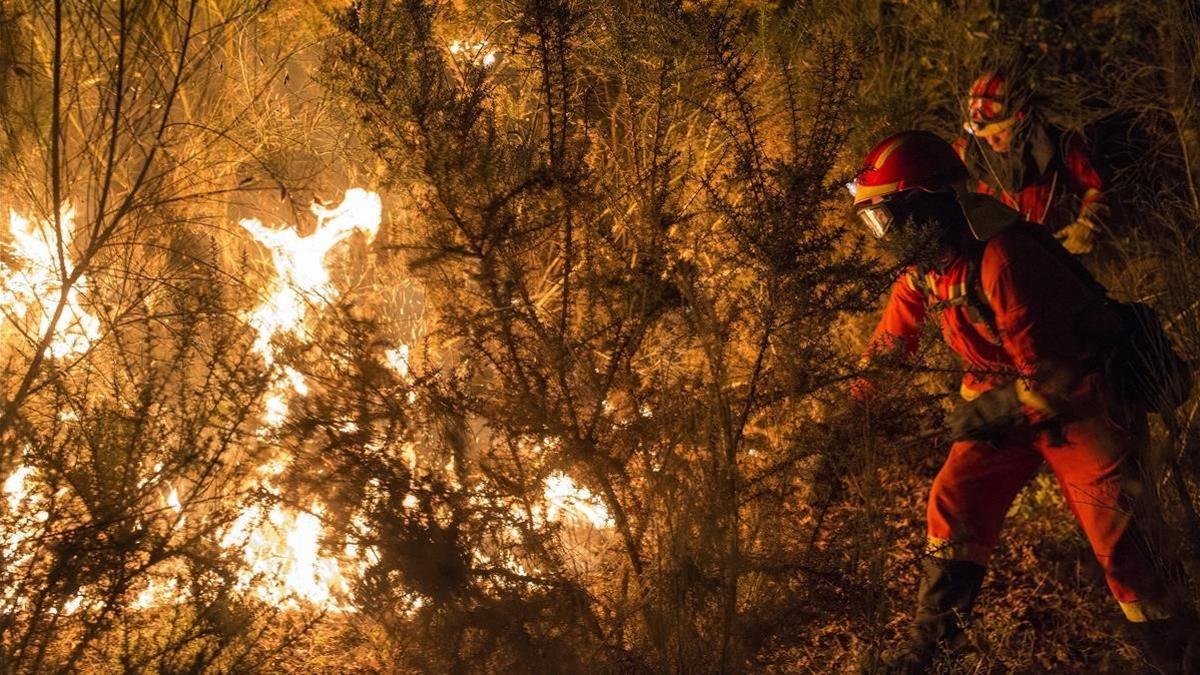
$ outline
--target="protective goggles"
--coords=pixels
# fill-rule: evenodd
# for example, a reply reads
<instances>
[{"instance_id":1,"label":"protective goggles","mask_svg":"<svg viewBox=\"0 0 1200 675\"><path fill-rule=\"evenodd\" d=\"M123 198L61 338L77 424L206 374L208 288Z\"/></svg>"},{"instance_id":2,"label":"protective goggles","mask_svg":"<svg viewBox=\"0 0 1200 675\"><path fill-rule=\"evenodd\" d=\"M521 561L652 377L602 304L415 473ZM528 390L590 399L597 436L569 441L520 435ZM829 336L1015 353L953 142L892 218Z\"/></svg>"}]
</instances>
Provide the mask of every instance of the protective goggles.
<instances>
[{"instance_id":1,"label":"protective goggles","mask_svg":"<svg viewBox=\"0 0 1200 675\"><path fill-rule=\"evenodd\" d=\"M862 207L857 212L858 217L867 227L876 239L882 239L896 219L892 211L886 202L880 202Z\"/></svg>"},{"instance_id":2,"label":"protective goggles","mask_svg":"<svg viewBox=\"0 0 1200 675\"><path fill-rule=\"evenodd\" d=\"M1013 126L1017 121L1016 117L1011 117L999 120L991 120L969 119L963 123L964 130L974 136L981 138L994 135L1003 131Z\"/></svg>"},{"instance_id":3,"label":"protective goggles","mask_svg":"<svg viewBox=\"0 0 1200 675\"><path fill-rule=\"evenodd\" d=\"M913 199L919 199L919 195L928 194L925 190L918 188L901 191L857 208L857 215L876 239L882 239L896 224L905 220L910 216L913 210Z\"/></svg>"}]
</instances>

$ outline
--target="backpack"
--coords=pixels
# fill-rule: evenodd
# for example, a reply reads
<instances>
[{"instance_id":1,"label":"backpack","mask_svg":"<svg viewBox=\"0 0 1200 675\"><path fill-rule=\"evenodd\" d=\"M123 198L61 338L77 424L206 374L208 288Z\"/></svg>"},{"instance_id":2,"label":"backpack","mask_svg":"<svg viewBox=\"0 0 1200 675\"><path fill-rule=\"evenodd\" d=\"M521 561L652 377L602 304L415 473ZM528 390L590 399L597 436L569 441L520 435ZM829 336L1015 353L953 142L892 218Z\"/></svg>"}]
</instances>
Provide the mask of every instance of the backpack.
<instances>
[{"instance_id":1,"label":"backpack","mask_svg":"<svg viewBox=\"0 0 1200 675\"><path fill-rule=\"evenodd\" d=\"M1121 303L1110 300L1111 307L1120 316L1122 328L1121 339L1109 346L1105 353L1104 374L1123 402L1156 412L1169 413L1187 401L1194 386L1190 366L1177 352L1161 321L1152 307L1140 302Z\"/></svg>"},{"instance_id":2,"label":"backpack","mask_svg":"<svg viewBox=\"0 0 1200 675\"><path fill-rule=\"evenodd\" d=\"M1110 297L1107 290L1084 266L1044 229L1022 222L1013 226L1027 228L1034 240L1061 262L1119 318L1120 327L1115 336L1087 335L1099 349L1099 371L1123 404L1153 412L1168 413L1179 407L1190 397L1194 384L1190 366L1177 352L1171 339L1154 309L1141 302L1119 302ZM994 312L983 291L980 269L985 246L978 246L972 251L965 287L960 295L944 303L950 305L965 305L972 321L983 324L997 341L1000 335ZM928 296L930 287L921 282L917 287Z\"/></svg>"}]
</instances>

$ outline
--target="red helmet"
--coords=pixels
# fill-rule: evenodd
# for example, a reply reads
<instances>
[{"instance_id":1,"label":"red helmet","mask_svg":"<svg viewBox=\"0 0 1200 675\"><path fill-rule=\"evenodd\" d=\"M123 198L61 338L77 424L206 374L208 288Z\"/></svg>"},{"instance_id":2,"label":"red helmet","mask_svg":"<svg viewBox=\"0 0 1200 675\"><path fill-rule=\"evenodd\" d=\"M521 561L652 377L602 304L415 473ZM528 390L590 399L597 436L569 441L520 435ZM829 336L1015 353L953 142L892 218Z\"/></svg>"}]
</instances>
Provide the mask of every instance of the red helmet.
<instances>
[{"instance_id":1,"label":"red helmet","mask_svg":"<svg viewBox=\"0 0 1200 675\"><path fill-rule=\"evenodd\" d=\"M993 135L1010 127L1024 117L1024 111L1017 92L1010 85L1006 76L998 71L992 71L983 74L974 82L970 90L967 103L967 118L963 125L965 130L973 135L983 137Z\"/></svg>"},{"instance_id":2,"label":"red helmet","mask_svg":"<svg viewBox=\"0 0 1200 675\"><path fill-rule=\"evenodd\" d=\"M893 220L893 212L887 203L897 194L912 190L937 192L951 189L956 182L967 177L967 168L951 145L934 134L926 131L906 131L891 136L876 144L866 156L855 180L847 185L853 196L859 216L877 238L884 237Z\"/></svg>"}]
</instances>

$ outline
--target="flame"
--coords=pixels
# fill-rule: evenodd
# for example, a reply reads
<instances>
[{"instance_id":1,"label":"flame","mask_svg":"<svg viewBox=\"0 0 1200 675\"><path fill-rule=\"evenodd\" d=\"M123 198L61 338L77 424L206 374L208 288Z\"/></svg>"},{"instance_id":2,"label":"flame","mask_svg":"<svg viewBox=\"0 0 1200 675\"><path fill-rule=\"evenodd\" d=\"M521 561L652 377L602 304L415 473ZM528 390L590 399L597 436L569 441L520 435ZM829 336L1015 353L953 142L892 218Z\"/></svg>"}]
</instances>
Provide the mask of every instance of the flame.
<instances>
[{"instance_id":1,"label":"flame","mask_svg":"<svg viewBox=\"0 0 1200 675\"><path fill-rule=\"evenodd\" d=\"M176 488L172 488L166 498L166 503L169 508L177 513L182 512L182 505Z\"/></svg>"},{"instance_id":2,"label":"flame","mask_svg":"<svg viewBox=\"0 0 1200 675\"><path fill-rule=\"evenodd\" d=\"M381 223L382 205L377 193L358 188L348 189L341 203L331 208L315 203L310 207L317 220L317 226L312 234L302 237L294 227L279 229L266 227L257 219L242 219L240 225L270 251L276 274L266 298L248 317L248 324L258 333L252 349L261 355L268 369L274 371L278 354L273 341L276 336L287 335L303 338L308 334L306 322L310 306L326 304L336 299L338 292L331 282L325 258L336 245L358 230L373 240ZM302 374L288 366L281 373L275 372L264 402L263 422L269 427L278 427L286 417L290 394L307 394L307 385Z\"/></svg>"},{"instance_id":3,"label":"flame","mask_svg":"<svg viewBox=\"0 0 1200 675\"><path fill-rule=\"evenodd\" d=\"M35 472L31 467L21 465L12 473L7 477L3 484L3 491L9 506L10 511L16 512L24 501L28 493L28 489L26 483L26 479Z\"/></svg>"},{"instance_id":4,"label":"flame","mask_svg":"<svg viewBox=\"0 0 1200 675\"><path fill-rule=\"evenodd\" d=\"M455 40L449 44L448 50L452 55L464 57L471 61L476 61L485 68L489 68L495 64L499 55L497 51L488 49L488 41L484 40L477 42L470 42Z\"/></svg>"},{"instance_id":5,"label":"flame","mask_svg":"<svg viewBox=\"0 0 1200 675\"><path fill-rule=\"evenodd\" d=\"M270 251L276 275L263 302L247 318L257 335L253 348L263 359L273 379L264 397L262 421L268 429L278 427L286 419L291 396L308 394L308 385L302 373L289 366L279 367L275 337L283 335L306 338L310 308L323 306L337 299L338 291L331 281L325 259L335 246L356 232L363 232L371 241L378 232L383 208L377 193L357 188L348 189L341 203L333 208L315 203L310 208L318 222L312 234L302 237L295 227L280 229L266 227L257 219L241 219L240 225ZM296 512L275 504L264 513L262 506L252 505L244 509L220 540L223 548L239 547L244 565L236 581L243 590L251 588L265 602L293 608L303 601L333 610L350 610L341 599L349 596L349 585L336 558L320 554L322 505L314 503L308 511ZM286 468L281 461L260 466L258 487L276 494L268 479Z\"/></svg>"},{"instance_id":6,"label":"flame","mask_svg":"<svg viewBox=\"0 0 1200 675\"><path fill-rule=\"evenodd\" d=\"M178 516L173 525L173 529L178 529L183 527L187 520L185 515L183 515L183 506L177 488L172 487L165 499L166 506Z\"/></svg>"},{"instance_id":7,"label":"flame","mask_svg":"<svg viewBox=\"0 0 1200 675\"><path fill-rule=\"evenodd\" d=\"M220 541L222 548L239 548L244 565L237 578L237 586L242 590L251 589L261 600L277 606L294 609L304 602L337 612L353 609L343 600L350 595L348 580L342 571L343 563L333 556L321 555L320 548L323 530L320 518L323 509L316 503L309 510L295 513L276 504L265 511L259 505L251 506L242 512Z\"/></svg>"},{"instance_id":8,"label":"flame","mask_svg":"<svg viewBox=\"0 0 1200 675\"><path fill-rule=\"evenodd\" d=\"M46 351L50 357L61 358L85 353L100 335L100 322L82 306L82 298L87 289L87 278L81 274L64 292L64 285L75 271L69 252L73 237L76 210L68 204L63 204L59 212L60 229L56 230L54 219L32 219L10 209L9 230L12 240L9 250L18 264L16 269L0 268L0 301L12 317L22 317L35 307L40 313L39 333L49 332L54 307L61 301L64 305L62 316Z\"/></svg>"},{"instance_id":9,"label":"flame","mask_svg":"<svg viewBox=\"0 0 1200 675\"><path fill-rule=\"evenodd\" d=\"M267 502L242 502L232 522L215 533L214 542L237 561L234 590L286 610L313 606L333 612L353 612L352 579L381 558L377 548L356 546L355 539L367 530L367 523L355 521L342 552L324 551L323 504L314 502L301 509L285 506L271 480L286 469L287 457L278 457L258 467L246 494L266 493L277 498ZM295 227L272 228L255 219L240 220L241 227L270 251L274 272L261 301L245 318L255 333L252 349L262 358L271 379L263 398L262 423L267 429L276 428L286 419L290 399L309 393L304 374L283 362L276 338L284 336L305 340L320 309L339 296L325 261L336 246L358 231L373 239L381 224L382 204L376 193L354 188L335 206L311 205L317 223L313 233L302 237ZM74 211L64 207L62 241L55 237L52 224L10 213L15 269L0 267L1 299L17 314L63 299L65 314L48 352L57 357L84 352L99 335L99 322L81 307L87 284L82 277L64 294L58 250L67 250ZM0 520L0 552L8 563L33 560L40 525L47 523L55 495L48 495L35 469L20 465L2 481L3 498L9 509ZM589 536L614 524L602 500L564 473L556 472L544 479L542 501L533 511L539 526L554 521ZM205 522L204 516L192 516L199 499L164 474L160 462L137 485L156 492L160 505L158 519L167 518L172 532L181 532L187 523ZM166 566L152 573L130 596L132 607L146 609L185 601L189 590L182 570ZM410 376L410 353L407 344L384 351L384 365L402 378ZM475 551L478 561L503 565L523 575L527 572L523 562L503 552ZM96 595L83 589L59 610L68 614L93 606ZM452 52L469 51L487 67L495 61L495 52L482 53L487 43L451 46ZM430 467L445 473L450 485L459 487L460 468L453 459ZM558 446L558 439L547 437L530 442L525 450L536 455ZM415 473L419 463L414 445L402 447L403 458ZM410 492L401 501L406 509L420 509L422 500ZM20 601L20 588L0 590L0 599ZM437 504L433 516L444 521L451 516L448 506ZM77 422L78 414L65 411L57 418L63 423ZM420 608L426 600L411 594L410 612ZM649 408L641 409L642 416L651 416Z\"/></svg>"},{"instance_id":10,"label":"flame","mask_svg":"<svg viewBox=\"0 0 1200 675\"><path fill-rule=\"evenodd\" d=\"M605 506L589 489L577 486L571 477L561 472L557 472L547 477L544 482L544 498L547 504L546 517L549 521L575 524L590 523L596 530L612 527L613 523Z\"/></svg>"},{"instance_id":11,"label":"flame","mask_svg":"<svg viewBox=\"0 0 1200 675\"><path fill-rule=\"evenodd\" d=\"M386 365L403 378L407 378L409 374L409 347L406 345L401 345L395 349L389 349L385 351Z\"/></svg>"},{"instance_id":12,"label":"flame","mask_svg":"<svg viewBox=\"0 0 1200 675\"><path fill-rule=\"evenodd\" d=\"M38 471L31 467L23 464L17 466L5 479L2 486L7 512L0 516L0 556L4 561L6 571L24 568L36 559L38 538L50 516L46 508L46 495L35 490ZM0 592L0 598L6 611L27 606L29 600L23 595L24 585L19 583L8 583Z\"/></svg>"},{"instance_id":13,"label":"flame","mask_svg":"<svg viewBox=\"0 0 1200 675\"><path fill-rule=\"evenodd\" d=\"M132 607L139 609L146 609L163 605L166 598L180 598L180 591L178 581L173 578L169 578L164 583L152 578L138 593L132 603Z\"/></svg>"},{"instance_id":14,"label":"flame","mask_svg":"<svg viewBox=\"0 0 1200 675\"><path fill-rule=\"evenodd\" d=\"M373 239L381 223L382 207L378 194L357 188L349 190L337 206L311 205L317 224L311 235L301 236L295 227L271 228L254 219L241 220L241 226L270 251L275 273L264 299L246 318L257 335L252 347L263 359L272 381L264 398L263 423L278 426L286 417L290 397L309 393L303 373L280 362L276 336L307 337L311 311L336 299L338 295L325 261L334 247L358 231ZM313 502L306 511L275 505L245 504L232 524L216 534L216 542L241 560L234 587L284 609L315 605L327 611L350 611L350 584L343 568L360 570L380 555L376 549L347 546L343 558L322 554L322 505ZM62 234L57 236L53 221L35 220L10 211L12 267L0 266L0 301L16 318L40 309L43 331L48 330L52 304L63 301L64 313L46 353L56 358L85 352L99 336L100 323L81 306L88 282L82 275L64 292L64 282L74 271L69 260L60 261L59 252L69 250L75 212L67 205L60 214ZM0 552L8 565L33 561L40 525L48 521L47 498L36 489L42 485L35 469L21 464L4 479L1 487L8 512L0 515ZM186 598L177 570L165 569L149 577L130 600L133 607L144 608L174 604ZM162 511L170 517L173 532L185 528L187 507L177 485L164 485L160 494ZM253 487L280 496L269 481L287 467L283 458L259 466ZM85 588L66 602L58 612L71 615L94 602ZM405 345L386 354L388 366L407 376L408 349ZM151 487L163 479L161 462L137 483L139 487ZM0 590L0 599L22 603L20 588ZM65 410L58 418L63 423L75 422L79 415Z\"/></svg>"},{"instance_id":15,"label":"flame","mask_svg":"<svg viewBox=\"0 0 1200 675\"><path fill-rule=\"evenodd\" d=\"M252 504L245 507L228 527L217 533L216 544L235 554L241 563L234 579L234 589L281 609L294 610L308 607L336 613L354 612L351 578L380 560L379 551L373 547L360 548L350 540L340 556L324 553L321 546L324 536L321 505L313 502L306 510L294 510L278 504ZM577 528L611 529L613 523L603 503L586 488L578 486L571 477L558 471L546 478L539 518ZM10 513L19 514L19 530L0 530L0 543L6 559L18 563L29 560L36 552L23 545L36 534L36 525L47 517L37 493L31 489L38 476L35 470L22 464L3 481L2 488ZM130 606L138 610L179 604L189 598L185 585L169 568L150 575L132 597ZM499 560L479 549L472 554L480 565L499 564L521 575L531 573L517 559L501 555ZM98 602L85 588L59 608L60 614L71 615ZM163 506L179 516L174 528L182 527L185 507L177 487L171 487L162 498ZM278 459L258 467L259 487L274 493L269 480L287 467ZM421 608L425 602L419 595L409 594L410 605L404 610L409 614ZM404 507L415 510L421 502L411 492L403 498ZM0 593L4 600L22 602L16 588ZM368 528L359 517L352 526L353 534ZM154 482L162 467L158 465L143 484Z\"/></svg>"}]
</instances>

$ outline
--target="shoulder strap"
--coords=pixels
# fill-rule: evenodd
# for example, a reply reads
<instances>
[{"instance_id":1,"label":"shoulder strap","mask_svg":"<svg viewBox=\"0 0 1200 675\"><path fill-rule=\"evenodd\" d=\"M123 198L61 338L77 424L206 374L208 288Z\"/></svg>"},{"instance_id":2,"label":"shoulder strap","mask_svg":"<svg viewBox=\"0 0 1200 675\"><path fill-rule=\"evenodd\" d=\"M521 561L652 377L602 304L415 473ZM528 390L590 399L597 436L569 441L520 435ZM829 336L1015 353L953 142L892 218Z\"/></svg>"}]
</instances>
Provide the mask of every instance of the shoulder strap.
<instances>
[{"instance_id":1,"label":"shoulder strap","mask_svg":"<svg viewBox=\"0 0 1200 675\"><path fill-rule=\"evenodd\" d=\"M956 306L964 307L972 323L983 325L991 335L984 336L996 344L1001 344L1000 334L996 322L995 314L983 290L980 270L985 244L973 248L967 256L967 273L963 283L951 289L951 297L944 300L938 300L929 273L922 274L915 270L907 272L910 285L922 295L927 303L936 302L930 306L934 308Z\"/></svg>"},{"instance_id":2,"label":"shoulder strap","mask_svg":"<svg viewBox=\"0 0 1200 675\"><path fill-rule=\"evenodd\" d=\"M913 269L909 269L904 273L907 275L909 282L913 289L919 292L927 302L933 291L933 287L928 278L928 274L922 274L919 270Z\"/></svg>"},{"instance_id":3,"label":"shoulder strap","mask_svg":"<svg viewBox=\"0 0 1200 675\"><path fill-rule=\"evenodd\" d=\"M995 313L992 307L982 284L981 267L983 254L987 245L978 247L968 261L966 292L967 296L967 310L973 321L983 324L991 334L991 339L999 345L1001 339Z\"/></svg>"}]
</instances>

